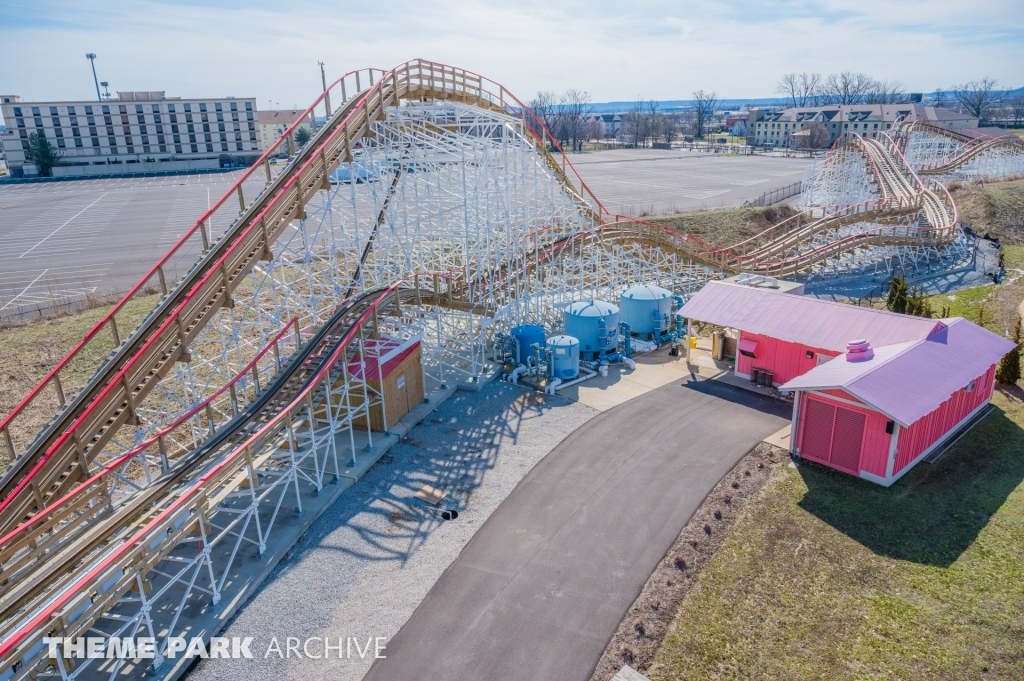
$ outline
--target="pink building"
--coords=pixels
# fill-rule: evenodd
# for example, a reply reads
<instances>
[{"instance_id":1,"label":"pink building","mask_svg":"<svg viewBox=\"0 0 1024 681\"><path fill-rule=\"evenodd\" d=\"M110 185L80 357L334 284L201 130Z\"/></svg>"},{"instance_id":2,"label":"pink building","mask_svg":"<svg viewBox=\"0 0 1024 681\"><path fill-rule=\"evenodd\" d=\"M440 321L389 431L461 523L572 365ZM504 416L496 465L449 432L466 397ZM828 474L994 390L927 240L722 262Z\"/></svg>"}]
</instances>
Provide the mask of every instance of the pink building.
<instances>
[{"instance_id":1,"label":"pink building","mask_svg":"<svg viewBox=\"0 0 1024 681\"><path fill-rule=\"evenodd\" d=\"M794 393L792 453L837 469L888 486L978 416L989 401L994 388L995 363L1014 347L1013 343L961 318L926 319L724 282L710 282L679 311L684 317L738 330L735 374L748 380L754 367L774 373L773 384Z\"/></svg>"}]
</instances>

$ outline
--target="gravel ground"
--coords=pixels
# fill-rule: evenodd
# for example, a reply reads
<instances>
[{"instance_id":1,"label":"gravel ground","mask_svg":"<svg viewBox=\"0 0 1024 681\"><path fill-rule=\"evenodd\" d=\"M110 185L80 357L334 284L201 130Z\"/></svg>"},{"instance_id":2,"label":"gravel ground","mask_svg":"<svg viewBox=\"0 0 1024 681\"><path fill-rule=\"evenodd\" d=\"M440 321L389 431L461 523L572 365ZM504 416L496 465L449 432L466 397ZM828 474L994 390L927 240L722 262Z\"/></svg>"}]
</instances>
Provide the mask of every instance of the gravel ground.
<instances>
[{"instance_id":1,"label":"gravel ground","mask_svg":"<svg viewBox=\"0 0 1024 681\"><path fill-rule=\"evenodd\" d=\"M459 392L442 404L318 519L224 632L223 636L253 637L251 660L203 660L188 673L190 681L213 679L329 679L339 681L360 679L372 663L373 649L362 659L354 645L328 660L305 658L281 659L275 651L265 656L275 636L284 655L288 638L330 637L332 647L341 639L356 637L365 652L368 637L392 637L490 514L505 499L526 473L566 436L598 413L587 406L496 382L477 393ZM459 510L456 521L442 521L434 510L412 496L425 483L448 492L442 506ZM312 641L307 651L315 656L322 652L320 641Z\"/></svg>"}]
</instances>

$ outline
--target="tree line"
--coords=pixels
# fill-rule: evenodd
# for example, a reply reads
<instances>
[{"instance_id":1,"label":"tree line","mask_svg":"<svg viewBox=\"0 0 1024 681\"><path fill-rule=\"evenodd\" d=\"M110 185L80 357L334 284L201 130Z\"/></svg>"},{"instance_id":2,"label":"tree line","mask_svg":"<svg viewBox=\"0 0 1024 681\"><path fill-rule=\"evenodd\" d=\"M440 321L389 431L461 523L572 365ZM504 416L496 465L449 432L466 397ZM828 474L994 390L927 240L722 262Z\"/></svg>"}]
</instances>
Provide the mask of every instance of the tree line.
<instances>
[{"instance_id":1,"label":"tree line","mask_svg":"<svg viewBox=\"0 0 1024 681\"><path fill-rule=\"evenodd\" d=\"M670 145L680 134L702 138L710 131L714 114L721 101L713 91L698 90L693 93L693 109L685 112L664 112L656 101L639 99L621 117L621 128L618 135L625 144L638 148L650 146L660 139ZM560 96L551 91L542 91L527 105L534 120L541 121L564 150L581 151L586 140L599 140L604 138L604 123L594 112L589 93L571 88Z\"/></svg>"},{"instance_id":2,"label":"tree line","mask_svg":"<svg viewBox=\"0 0 1024 681\"><path fill-rule=\"evenodd\" d=\"M528 105L536 120L541 121L561 147L566 150L581 151L585 140L602 137L603 129L599 130L593 119L593 108L590 95L584 91L576 89L570 89L560 96L550 91L541 91Z\"/></svg>"},{"instance_id":3,"label":"tree line","mask_svg":"<svg viewBox=\"0 0 1024 681\"><path fill-rule=\"evenodd\" d=\"M792 107L813 107L835 105L877 104L898 104L911 102L904 84L897 80L878 80L864 73L845 71L824 76L820 73L794 72L783 75L777 83L776 93L784 96ZM995 79L986 77L948 87L936 89L929 101L934 106L947 108L956 107L979 118L986 118L998 115L1019 122L1024 118L1024 94L997 90Z\"/></svg>"}]
</instances>

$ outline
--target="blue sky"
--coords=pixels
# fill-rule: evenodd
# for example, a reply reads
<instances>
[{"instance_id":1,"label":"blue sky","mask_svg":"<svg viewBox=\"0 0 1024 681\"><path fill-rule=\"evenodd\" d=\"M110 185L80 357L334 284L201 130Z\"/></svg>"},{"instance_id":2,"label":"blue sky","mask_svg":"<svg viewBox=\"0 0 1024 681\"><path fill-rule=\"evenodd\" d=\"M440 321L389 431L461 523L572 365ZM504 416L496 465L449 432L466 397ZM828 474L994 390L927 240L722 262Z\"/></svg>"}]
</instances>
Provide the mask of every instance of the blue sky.
<instances>
[{"instance_id":1,"label":"blue sky","mask_svg":"<svg viewBox=\"0 0 1024 681\"><path fill-rule=\"evenodd\" d=\"M995 77L1004 88L1024 86L1024 2L995 0L817 1L733 2L638 0L549 2L525 0L519 2L378 0L358 2L254 0L73 2L0 0L0 92L39 101L95 96L86 52L96 52L99 76L114 90L165 90L171 96L256 96L259 108L306 106L319 88L318 59L326 62L329 77L366 66L386 68L418 56L477 70L527 100L538 90L584 89L597 101L644 99L686 99L699 87L732 98L773 96L779 75L791 71L863 71L877 78L899 79L912 91L927 91L983 76Z\"/></svg>"}]
</instances>

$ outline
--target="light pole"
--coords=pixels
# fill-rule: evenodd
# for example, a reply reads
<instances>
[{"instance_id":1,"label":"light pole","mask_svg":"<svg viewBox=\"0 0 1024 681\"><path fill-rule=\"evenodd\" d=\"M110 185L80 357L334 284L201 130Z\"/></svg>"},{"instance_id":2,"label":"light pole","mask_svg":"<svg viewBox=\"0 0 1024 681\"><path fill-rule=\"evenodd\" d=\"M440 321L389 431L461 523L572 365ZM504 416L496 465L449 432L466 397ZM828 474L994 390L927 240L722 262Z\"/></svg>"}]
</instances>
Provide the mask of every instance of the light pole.
<instances>
[{"instance_id":1,"label":"light pole","mask_svg":"<svg viewBox=\"0 0 1024 681\"><path fill-rule=\"evenodd\" d=\"M95 66L94 61L96 57L96 53L87 53L86 56L90 61L91 66L95 84L97 97L98 101L102 101L102 98L100 92L98 79L96 75Z\"/></svg>"}]
</instances>

